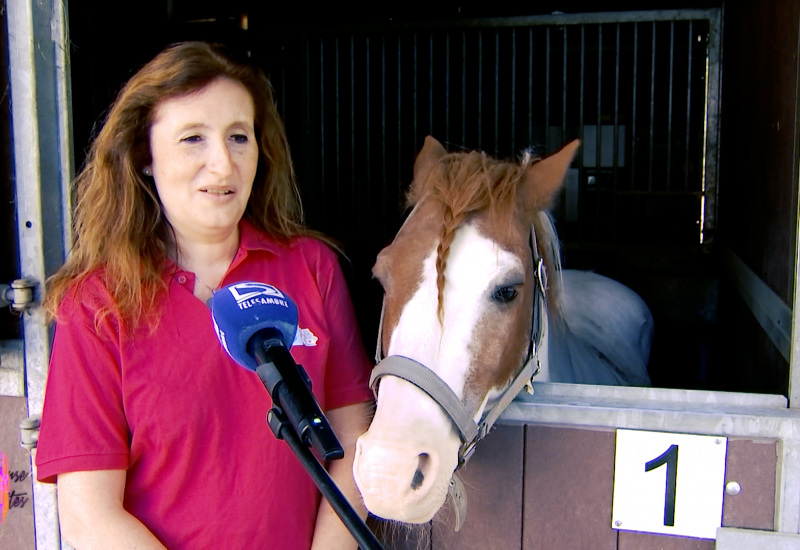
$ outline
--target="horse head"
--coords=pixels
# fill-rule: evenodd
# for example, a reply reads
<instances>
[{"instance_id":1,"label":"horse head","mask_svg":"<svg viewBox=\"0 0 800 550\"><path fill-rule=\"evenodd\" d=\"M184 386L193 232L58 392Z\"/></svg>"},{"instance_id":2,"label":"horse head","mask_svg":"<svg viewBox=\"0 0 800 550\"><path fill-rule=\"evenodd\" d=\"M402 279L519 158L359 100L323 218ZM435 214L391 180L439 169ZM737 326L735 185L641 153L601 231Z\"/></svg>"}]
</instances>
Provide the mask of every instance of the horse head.
<instances>
[{"instance_id":1,"label":"horse head","mask_svg":"<svg viewBox=\"0 0 800 550\"><path fill-rule=\"evenodd\" d=\"M579 142L573 142L557 154L540 161L525 156L521 163L501 162L479 152L448 153L434 138L428 137L415 163L408 203L414 208L393 242L379 254L373 272L386 291L378 347L387 355L376 368L377 407L370 429L359 439L353 473L367 508L378 517L417 524L430 520L444 503L453 474L481 436L482 421L496 406L530 356L537 289L544 279L542 270L548 271L551 287L557 278L554 251L558 247L545 230L547 209L560 187ZM545 266L537 265L536 258L542 258Z\"/></svg>"}]
</instances>

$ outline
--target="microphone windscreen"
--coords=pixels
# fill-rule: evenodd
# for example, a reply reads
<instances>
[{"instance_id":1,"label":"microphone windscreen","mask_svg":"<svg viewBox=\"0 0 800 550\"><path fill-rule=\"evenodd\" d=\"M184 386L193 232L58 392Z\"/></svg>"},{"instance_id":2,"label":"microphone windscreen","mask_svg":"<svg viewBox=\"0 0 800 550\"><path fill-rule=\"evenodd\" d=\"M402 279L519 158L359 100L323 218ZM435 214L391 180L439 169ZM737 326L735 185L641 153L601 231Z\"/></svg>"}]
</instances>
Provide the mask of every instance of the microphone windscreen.
<instances>
[{"instance_id":1,"label":"microphone windscreen","mask_svg":"<svg viewBox=\"0 0 800 550\"><path fill-rule=\"evenodd\" d=\"M251 370L255 370L258 366L255 359L247 353L247 345L251 337L257 332L264 329L275 329L280 335L281 340L286 349L290 349L293 344L298 324L298 314L296 306L289 296L273 286L258 282L240 282L226 286L214 293L210 301L211 312L215 330L220 341L227 352L237 363Z\"/></svg>"}]
</instances>

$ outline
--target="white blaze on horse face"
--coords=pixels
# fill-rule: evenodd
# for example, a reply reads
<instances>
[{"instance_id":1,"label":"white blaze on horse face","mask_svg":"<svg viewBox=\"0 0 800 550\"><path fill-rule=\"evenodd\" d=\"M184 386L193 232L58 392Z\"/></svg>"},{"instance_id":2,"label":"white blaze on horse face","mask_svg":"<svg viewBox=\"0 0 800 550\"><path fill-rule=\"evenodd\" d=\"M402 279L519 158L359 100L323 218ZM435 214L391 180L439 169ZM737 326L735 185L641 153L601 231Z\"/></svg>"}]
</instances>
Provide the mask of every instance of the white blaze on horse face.
<instances>
[{"instance_id":1,"label":"white blaze on horse face","mask_svg":"<svg viewBox=\"0 0 800 550\"><path fill-rule=\"evenodd\" d=\"M449 417L427 394L412 384L393 376L384 376L381 381L375 416L368 432L359 438L354 466L354 476L367 508L378 516L399 521L421 523L430 520L444 503L452 475L457 465L461 440ZM421 363L437 373L451 388L458 397L463 399L467 379L473 362L469 350L472 338L476 337L476 326L487 307L493 307L492 294L497 286L523 279L523 267L520 260L483 235L471 223L459 228L452 244L446 268L443 323L439 323L435 260L436 249L423 262L422 280L417 291L405 305L390 339L387 355L401 355Z\"/></svg>"},{"instance_id":2,"label":"white blaze on horse face","mask_svg":"<svg viewBox=\"0 0 800 550\"><path fill-rule=\"evenodd\" d=\"M439 323L437 313L436 252L435 248L424 262L421 283L418 290L405 306L390 340L387 355L402 355L423 364L437 373L451 388L458 397L463 399L465 383L472 363L469 348L473 338L478 337L475 329L486 308L493 307L491 296L495 288L524 280L523 264L517 256L499 247L496 242L481 234L473 224L466 224L459 228L452 243L445 270L444 308L443 323Z\"/></svg>"}]
</instances>

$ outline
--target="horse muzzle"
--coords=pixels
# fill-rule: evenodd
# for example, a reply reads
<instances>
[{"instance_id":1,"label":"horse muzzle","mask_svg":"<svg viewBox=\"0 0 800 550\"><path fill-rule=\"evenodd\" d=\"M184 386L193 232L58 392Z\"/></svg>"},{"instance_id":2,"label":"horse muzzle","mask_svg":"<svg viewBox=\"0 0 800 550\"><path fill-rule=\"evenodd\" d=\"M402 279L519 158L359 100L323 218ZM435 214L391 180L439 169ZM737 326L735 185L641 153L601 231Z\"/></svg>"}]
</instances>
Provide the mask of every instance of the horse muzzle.
<instances>
[{"instance_id":1,"label":"horse muzzle","mask_svg":"<svg viewBox=\"0 0 800 550\"><path fill-rule=\"evenodd\" d=\"M411 523L423 523L432 518L444 502L452 475L458 464L457 456L461 441L450 420L430 397L412 384L394 376L386 376L382 382L383 388L370 429L358 439L353 469L354 477L367 509L377 517Z\"/></svg>"}]
</instances>

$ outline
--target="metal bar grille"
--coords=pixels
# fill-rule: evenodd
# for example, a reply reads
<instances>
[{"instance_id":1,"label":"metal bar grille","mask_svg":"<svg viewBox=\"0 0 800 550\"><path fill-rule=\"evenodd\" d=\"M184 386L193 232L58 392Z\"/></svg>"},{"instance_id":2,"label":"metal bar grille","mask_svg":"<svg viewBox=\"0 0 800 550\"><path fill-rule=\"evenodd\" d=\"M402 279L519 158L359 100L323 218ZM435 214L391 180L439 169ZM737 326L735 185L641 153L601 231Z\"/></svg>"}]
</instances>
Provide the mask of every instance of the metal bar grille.
<instances>
[{"instance_id":1,"label":"metal bar grille","mask_svg":"<svg viewBox=\"0 0 800 550\"><path fill-rule=\"evenodd\" d=\"M578 171L578 186L568 187L554 209L564 241L626 245L638 243L688 245L708 240L714 226L716 131L720 23L718 10L679 10L635 13L565 15L455 22L451 25L386 26L381 28L313 29L281 38L288 56L295 50L306 52L301 69L288 62L285 70L271 73L275 86L287 96L281 100L294 150L310 223L346 242L379 241L383 245L397 228L413 161L425 135L432 134L451 148L481 149L501 157L516 157L526 147L547 155L574 138L582 138L583 146L574 165Z\"/></svg>"}]
</instances>

